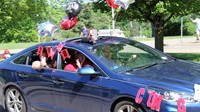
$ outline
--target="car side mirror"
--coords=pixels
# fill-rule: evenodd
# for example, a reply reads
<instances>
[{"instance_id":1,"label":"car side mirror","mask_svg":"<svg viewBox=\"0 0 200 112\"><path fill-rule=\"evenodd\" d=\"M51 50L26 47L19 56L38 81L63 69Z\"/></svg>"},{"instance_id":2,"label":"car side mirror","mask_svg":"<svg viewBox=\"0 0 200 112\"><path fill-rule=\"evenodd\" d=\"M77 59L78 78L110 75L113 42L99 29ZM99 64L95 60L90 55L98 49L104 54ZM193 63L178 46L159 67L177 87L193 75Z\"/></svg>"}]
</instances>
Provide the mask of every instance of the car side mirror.
<instances>
[{"instance_id":1,"label":"car side mirror","mask_svg":"<svg viewBox=\"0 0 200 112\"><path fill-rule=\"evenodd\" d=\"M88 65L84 67L79 69L77 72L77 74L81 75L82 76L95 76L100 75L100 72L98 72L94 71L93 67L92 67Z\"/></svg>"}]
</instances>

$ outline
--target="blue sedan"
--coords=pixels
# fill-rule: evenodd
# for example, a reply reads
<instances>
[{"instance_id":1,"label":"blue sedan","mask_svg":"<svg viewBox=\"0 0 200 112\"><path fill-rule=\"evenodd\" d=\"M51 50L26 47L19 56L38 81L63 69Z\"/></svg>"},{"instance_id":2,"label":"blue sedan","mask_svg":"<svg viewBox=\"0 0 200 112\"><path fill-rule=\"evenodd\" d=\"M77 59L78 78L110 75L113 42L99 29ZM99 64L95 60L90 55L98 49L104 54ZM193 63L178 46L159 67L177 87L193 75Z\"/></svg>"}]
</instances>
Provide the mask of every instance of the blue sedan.
<instances>
[{"instance_id":1,"label":"blue sedan","mask_svg":"<svg viewBox=\"0 0 200 112\"><path fill-rule=\"evenodd\" d=\"M125 38L113 37L98 37L98 39L95 43L91 42L84 38L75 38L57 42L44 43L33 46L18 53L0 63L0 96L3 100L2 101L3 107L9 112L36 112L40 111L51 112L152 112L156 111L165 112L199 112L200 108L200 64L182 60L176 59L136 41ZM78 53L82 55L82 58L77 57ZM41 57L45 57L44 64Z\"/></svg>"}]
</instances>

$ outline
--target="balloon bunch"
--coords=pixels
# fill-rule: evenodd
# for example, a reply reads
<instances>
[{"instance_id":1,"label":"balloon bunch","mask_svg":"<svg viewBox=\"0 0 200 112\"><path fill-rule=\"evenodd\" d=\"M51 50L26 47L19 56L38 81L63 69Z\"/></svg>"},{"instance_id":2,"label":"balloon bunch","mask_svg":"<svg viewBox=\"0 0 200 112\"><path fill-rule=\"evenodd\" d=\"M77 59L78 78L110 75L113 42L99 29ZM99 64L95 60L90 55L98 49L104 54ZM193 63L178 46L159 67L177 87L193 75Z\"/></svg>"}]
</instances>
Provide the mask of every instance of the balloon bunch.
<instances>
[{"instance_id":1,"label":"balloon bunch","mask_svg":"<svg viewBox=\"0 0 200 112\"><path fill-rule=\"evenodd\" d=\"M70 3L66 5L66 11L65 11L67 15L68 16L63 17L65 18L60 22L60 27L64 30L68 30L72 28L76 25L77 21L78 21L77 16L80 12L81 10L81 4L79 2L75 1L71 2Z\"/></svg>"},{"instance_id":2,"label":"balloon bunch","mask_svg":"<svg viewBox=\"0 0 200 112\"><path fill-rule=\"evenodd\" d=\"M135 0L106 0L107 4L112 8L114 9L115 8L119 8L119 11L118 9L116 16L115 14L114 20L116 21L118 15L121 9L122 6L125 10L128 9L128 8L130 4L135 2Z\"/></svg>"},{"instance_id":3,"label":"balloon bunch","mask_svg":"<svg viewBox=\"0 0 200 112\"><path fill-rule=\"evenodd\" d=\"M107 4L111 7L113 8L117 8L120 7L118 8L124 7L122 8L127 9L128 8L130 4L135 2L135 0L106 0Z\"/></svg>"}]
</instances>

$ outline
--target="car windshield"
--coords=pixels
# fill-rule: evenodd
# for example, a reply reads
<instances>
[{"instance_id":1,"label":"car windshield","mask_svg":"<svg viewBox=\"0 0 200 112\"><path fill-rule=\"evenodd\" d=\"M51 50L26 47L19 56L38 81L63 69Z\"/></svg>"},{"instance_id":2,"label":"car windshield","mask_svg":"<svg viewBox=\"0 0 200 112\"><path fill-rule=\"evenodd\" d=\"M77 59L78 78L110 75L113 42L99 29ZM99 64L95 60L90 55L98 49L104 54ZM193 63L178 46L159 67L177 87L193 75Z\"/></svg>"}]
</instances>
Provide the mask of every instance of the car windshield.
<instances>
[{"instance_id":1,"label":"car windshield","mask_svg":"<svg viewBox=\"0 0 200 112\"><path fill-rule=\"evenodd\" d=\"M94 46L92 52L103 64L111 70L118 73L121 72L128 72L128 71L140 68L144 68L148 67L161 63L165 63L169 61L172 61L172 58L169 57L152 49L151 48L137 42L133 41L123 41L125 42L120 41L118 42L112 42Z\"/></svg>"}]
</instances>

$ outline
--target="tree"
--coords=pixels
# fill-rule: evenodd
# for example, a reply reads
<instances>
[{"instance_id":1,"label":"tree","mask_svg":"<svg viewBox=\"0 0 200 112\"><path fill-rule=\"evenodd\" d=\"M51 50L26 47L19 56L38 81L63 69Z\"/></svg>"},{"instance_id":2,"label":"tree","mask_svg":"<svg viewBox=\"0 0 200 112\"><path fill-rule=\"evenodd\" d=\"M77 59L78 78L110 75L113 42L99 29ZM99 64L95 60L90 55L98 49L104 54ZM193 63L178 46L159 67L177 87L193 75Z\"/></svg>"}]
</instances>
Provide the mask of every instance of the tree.
<instances>
[{"instance_id":1,"label":"tree","mask_svg":"<svg viewBox=\"0 0 200 112\"><path fill-rule=\"evenodd\" d=\"M169 20L174 17L181 17L192 13L196 13L200 11L199 4L200 4L200 0L175 0L177 1L171 0L136 0L135 3L129 5L128 9L126 10L122 9L119 14L118 16L118 20L122 21L125 20L131 20L136 19L139 21L148 21L151 23L152 31L152 36L155 37L155 48L161 51L163 51L163 43L164 31L164 27ZM94 3L95 5L94 9L99 9L102 11L110 11L110 9L106 3L105 0L98 0Z\"/></svg>"},{"instance_id":2,"label":"tree","mask_svg":"<svg viewBox=\"0 0 200 112\"><path fill-rule=\"evenodd\" d=\"M0 38L0 42L21 42L23 41L28 42L32 41L36 38L37 40L37 20L40 20L42 17L42 13L44 13L45 12L46 4L47 3L42 0L1 0L0 3L0 16L1 14L0 21L0 33L1 37Z\"/></svg>"}]
</instances>

